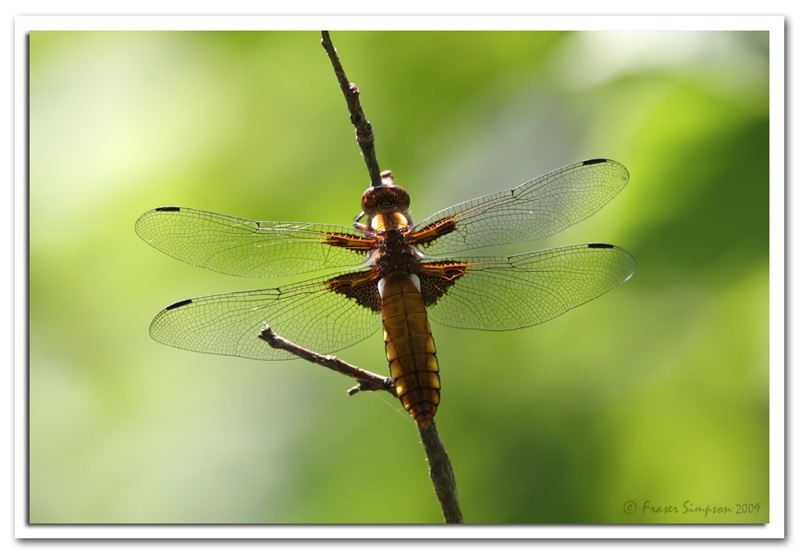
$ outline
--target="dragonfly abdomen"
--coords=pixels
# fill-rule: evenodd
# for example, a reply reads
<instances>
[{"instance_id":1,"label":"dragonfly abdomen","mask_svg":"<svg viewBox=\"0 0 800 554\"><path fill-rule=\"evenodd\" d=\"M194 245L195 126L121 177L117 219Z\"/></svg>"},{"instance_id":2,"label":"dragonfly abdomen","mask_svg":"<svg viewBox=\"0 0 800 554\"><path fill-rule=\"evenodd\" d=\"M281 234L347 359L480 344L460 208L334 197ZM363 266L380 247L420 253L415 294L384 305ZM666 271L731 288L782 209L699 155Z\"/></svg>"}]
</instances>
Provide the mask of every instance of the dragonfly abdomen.
<instances>
[{"instance_id":1,"label":"dragonfly abdomen","mask_svg":"<svg viewBox=\"0 0 800 554\"><path fill-rule=\"evenodd\" d=\"M381 279L379 285L382 301L382 315L386 353L391 376L394 380L397 393L404 407L422 427L428 427L433 421L440 398L440 385L438 364L435 346L419 286L416 276L403 273L397 273Z\"/></svg>"}]
</instances>

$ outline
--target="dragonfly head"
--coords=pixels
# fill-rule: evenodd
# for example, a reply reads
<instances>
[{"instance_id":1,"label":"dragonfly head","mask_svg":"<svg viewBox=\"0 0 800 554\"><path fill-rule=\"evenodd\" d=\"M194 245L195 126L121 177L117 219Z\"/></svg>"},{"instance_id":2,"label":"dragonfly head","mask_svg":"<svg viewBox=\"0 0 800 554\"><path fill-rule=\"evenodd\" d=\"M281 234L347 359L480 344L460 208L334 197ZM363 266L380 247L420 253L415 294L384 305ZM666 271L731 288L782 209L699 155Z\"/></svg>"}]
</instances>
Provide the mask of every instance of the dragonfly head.
<instances>
[{"instance_id":1,"label":"dragonfly head","mask_svg":"<svg viewBox=\"0 0 800 554\"><path fill-rule=\"evenodd\" d=\"M399 213L404 214L408 210L410 203L410 198L406 190L398 185L390 184L383 184L378 186L368 188L363 194L361 203L363 212L371 219L374 215Z\"/></svg>"}]
</instances>

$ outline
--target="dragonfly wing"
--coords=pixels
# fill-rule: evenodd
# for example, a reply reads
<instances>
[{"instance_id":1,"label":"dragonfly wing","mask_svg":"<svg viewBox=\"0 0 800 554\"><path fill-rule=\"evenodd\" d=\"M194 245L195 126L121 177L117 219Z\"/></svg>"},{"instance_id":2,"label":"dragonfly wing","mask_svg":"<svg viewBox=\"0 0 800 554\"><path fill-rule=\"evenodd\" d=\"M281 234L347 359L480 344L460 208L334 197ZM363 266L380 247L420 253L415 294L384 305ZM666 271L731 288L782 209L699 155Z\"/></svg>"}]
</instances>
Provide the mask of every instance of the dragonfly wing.
<instances>
[{"instance_id":1,"label":"dragonfly wing","mask_svg":"<svg viewBox=\"0 0 800 554\"><path fill-rule=\"evenodd\" d=\"M164 207L145 212L136 222L135 229L141 238L157 249L179 260L226 274L250 277L269 277L290 275L323 269L358 266L364 263L373 243L347 227L301 223L255 221L188 208Z\"/></svg>"},{"instance_id":2,"label":"dragonfly wing","mask_svg":"<svg viewBox=\"0 0 800 554\"><path fill-rule=\"evenodd\" d=\"M556 233L592 215L623 189L629 178L627 170L620 163L607 159L593 159L566 166L541 176L515 188L484 196L458 204L441 211L422 221L412 229L412 239L427 255L439 255L488 246L533 241Z\"/></svg>"},{"instance_id":3,"label":"dragonfly wing","mask_svg":"<svg viewBox=\"0 0 800 554\"><path fill-rule=\"evenodd\" d=\"M594 243L562 247L504 257L467 258L450 261L434 258L424 260L420 278L429 316L434 321L451 327L488 330L511 330L537 325L560 315L607 292L628 279L634 273L635 265L633 257L626 251L613 245Z\"/></svg>"},{"instance_id":4,"label":"dragonfly wing","mask_svg":"<svg viewBox=\"0 0 800 554\"><path fill-rule=\"evenodd\" d=\"M380 328L381 322L377 280L369 270L299 283L288 287L205 296L175 303L160 312L151 323L150 334L155 340L174 347L199 352L229 355L262 360L290 359L294 357L286 351L274 349L258 337L265 322L279 335L303 347L325 354L346 348L366 338Z\"/></svg>"}]
</instances>

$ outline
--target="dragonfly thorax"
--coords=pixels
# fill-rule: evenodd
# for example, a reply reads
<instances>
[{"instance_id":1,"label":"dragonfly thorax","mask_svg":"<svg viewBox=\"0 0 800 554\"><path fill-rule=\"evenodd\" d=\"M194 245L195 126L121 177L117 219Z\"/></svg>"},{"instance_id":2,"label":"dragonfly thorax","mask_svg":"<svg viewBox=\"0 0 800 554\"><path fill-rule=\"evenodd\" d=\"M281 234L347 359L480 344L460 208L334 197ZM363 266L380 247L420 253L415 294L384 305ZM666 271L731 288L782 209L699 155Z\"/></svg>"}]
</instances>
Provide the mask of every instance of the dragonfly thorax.
<instances>
[{"instance_id":1,"label":"dragonfly thorax","mask_svg":"<svg viewBox=\"0 0 800 554\"><path fill-rule=\"evenodd\" d=\"M399 212L391 212L389 213L380 213L371 218L369 224L369 229L379 233L402 230L409 226L409 219L403 214Z\"/></svg>"},{"instance_id":2,"label":"dragonfly thorax","mask_svg":"<svg viewBox=\"0 0 800 554\"><path fill-rule=\"evenodd\" d=\"M417 251L409 242L408 237L404 231L397 229L391 229L379 232L378 246L374 260L375 269L378 274L382 276L400 273L405 274L413 274L419 271L420 263Z\"/></svg>"}]
</instances>

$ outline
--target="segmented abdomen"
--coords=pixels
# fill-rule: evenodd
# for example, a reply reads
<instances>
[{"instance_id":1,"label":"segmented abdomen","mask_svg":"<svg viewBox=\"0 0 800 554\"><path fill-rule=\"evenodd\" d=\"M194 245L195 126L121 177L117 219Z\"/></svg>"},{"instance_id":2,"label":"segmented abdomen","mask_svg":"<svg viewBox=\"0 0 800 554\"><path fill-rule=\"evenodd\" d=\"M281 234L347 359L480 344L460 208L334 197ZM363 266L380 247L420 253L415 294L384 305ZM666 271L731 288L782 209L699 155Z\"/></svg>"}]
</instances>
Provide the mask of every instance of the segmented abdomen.
<instances>
[{"instance_id":1,"label":"segmented abdomen","mask_svg":"<svg viewBox=\"0 0 800 554\"><path fill-rule=\"evenodd\" d=\"M423 301L416 277L405 274L396 274L383 278L379 284L382 300L382 313L386 353L390 368L390 373L395 382L396 389L404 407L422 427L428 427L433 421L440 398L440 385L438 364L435 347Z\"/></svg>"}]
</instances>

